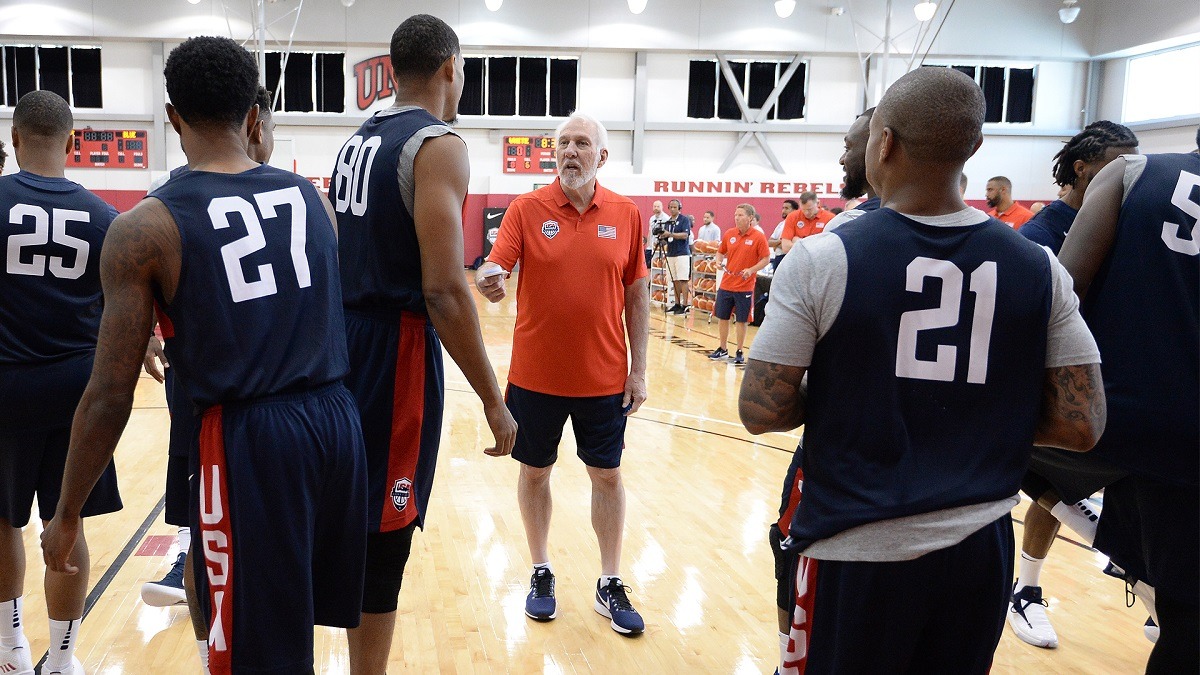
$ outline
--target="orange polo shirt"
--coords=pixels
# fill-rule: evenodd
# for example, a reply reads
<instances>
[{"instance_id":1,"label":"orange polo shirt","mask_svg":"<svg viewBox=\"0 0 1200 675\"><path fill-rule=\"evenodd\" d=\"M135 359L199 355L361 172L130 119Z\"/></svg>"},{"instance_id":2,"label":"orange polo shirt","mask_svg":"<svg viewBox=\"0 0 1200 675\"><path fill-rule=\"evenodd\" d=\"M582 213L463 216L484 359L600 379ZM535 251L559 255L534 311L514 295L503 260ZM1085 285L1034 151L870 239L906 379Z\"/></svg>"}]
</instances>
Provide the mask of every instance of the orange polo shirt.
<instances>
[{"instance_id":1,"label":"orange polo shirt","mask_svg":"<svg viewBox=\"0 0 1200 675\"><path fill-rule=\"evenodd\" d=\"M507 209L489 259L510 272L519 261L521 266L516 293L517 312L508 382L544 394L577 397L610 395L623 392L629 369L624 323L625 287L648 275L641 239L642 218L633 201L597 185L593 202L582 215L568 200L557 179L552 184L516 198Z\"/></svg>"},{"instance_id":2,"label":"orange polo shirt","mask_svg":"<svg viewBox=\"0 0 1200 675\"><path fill-rule=\"evenodd\" d=\"M1029 209L1014 201L1008 210L1002 214L998 213L995 208L988 211L988 215L996 218L1007 224L1015 230L1017 230L1034 216Z\"/></svg>"},{"instance_id":3,"label":"orange polo shirt","mask_svg":"<svg viewBox=\"0 0 1200 675\"><path fill-rule=\"evenodd\" d=\"M798 237L802 238L823 232L825 225L836 215L822 207L812 219L806 218L801 210L792 211L787 217L781 239L790 240Z\"/></svg>"},{"instance_id":4,"label":"orange polo shirt","mask_svg":"<svg viewBox=\"0 0 1200 675\"><path fill-rule=\"evenodd\" d=\"M765 234L761 231L752 227L743 236L735 226L724 233L718 250L725 258L726 269L720 285L721 289L734 292L746 292L755 290L755 274L744 280L738 273L754 266L771 254Z\"/></svg>"}]
</instances>

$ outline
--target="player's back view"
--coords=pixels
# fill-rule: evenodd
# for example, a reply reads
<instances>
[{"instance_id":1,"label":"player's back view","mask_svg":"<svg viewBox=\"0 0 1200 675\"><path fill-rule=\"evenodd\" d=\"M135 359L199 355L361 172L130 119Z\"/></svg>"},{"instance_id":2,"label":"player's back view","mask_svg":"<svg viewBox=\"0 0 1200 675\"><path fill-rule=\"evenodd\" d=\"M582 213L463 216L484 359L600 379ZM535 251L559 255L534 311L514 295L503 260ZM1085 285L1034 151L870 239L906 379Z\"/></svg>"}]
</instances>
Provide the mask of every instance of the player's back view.
<instances>
[{"instance_id":1,"label":"player's back view","mask_svg":"<svg viewBox=\"0 0 1200 675\"><path fill-rule=\"evenodd\" d=\"M183 140L191 171L169 182L114 223L102 268L107 294L97 359L75 426L63 500L42 541L50 568L61 567L60 545L67 543L79 494L86 493L95 459L110 453L126 417L156 302L173 337L171 361L203 416L198 434L198 505L193 501L194 537L203 553L196 564L197 589L209 628L209 663L212 672L298 673L312 671L313 623L347 627L359 622L364 540L364 457L358 416L351 396L340 383L347 366L335 233L327 204L308 182L293 174L255 163L246 155L247 129L256 123L257 69L250 54L229 39L200 37L183 42L167 59L168 116Z\"/></svg>"},{"instance_id":2,"label":"player's back view","mask_svg":"<svg viewBox=\"0 0 1200 675\"><path fill-rule=\"evenodd\" d=\"M20 621L25 565L20 529L27 524L36 492L41 519L48 520L57 508L72 419L93 365L102 304L99 265L102 244L116 210L63 175L73 119L68 104L56 94L38 90L22 97L14 111L14 146L21 172L0 179L0 240L7 255L0 273L0 542L0 613L13 619L13 629L0 636L0 673L33 674L33 665ZM44 673L72 673L74 648L86 594L86 575L80 580L48 571L45 584L52 644ZM105 461L95 490L81 512L86 517L121 509L113 463ZM87 563L87 548L82 536L71 557L75 564Z\"/></svg>"}]
</instances>

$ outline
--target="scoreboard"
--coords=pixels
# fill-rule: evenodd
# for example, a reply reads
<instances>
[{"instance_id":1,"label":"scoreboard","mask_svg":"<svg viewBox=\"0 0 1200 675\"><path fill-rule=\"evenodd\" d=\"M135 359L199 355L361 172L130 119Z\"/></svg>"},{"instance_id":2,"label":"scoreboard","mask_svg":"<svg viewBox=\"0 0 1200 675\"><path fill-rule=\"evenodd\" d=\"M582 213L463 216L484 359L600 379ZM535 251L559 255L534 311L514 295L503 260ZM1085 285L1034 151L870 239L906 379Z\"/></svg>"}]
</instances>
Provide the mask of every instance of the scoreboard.
<instances>
[{"instance_id":1,"label":"scoreboard","mask_svg":"<svg viewBox=\"0 0 1200 675\"><path fill-rule=\"evenodd\" d=\"M552 136L504 136L504 155L503 174L554 174L558 171L555 157L556 139Z\"/></svg>"},{"instance_id":2,"label":"scoreboard","mask_svg":"<svg viewBox=\"0 0 1200 675\"><path fill-rule=\"evenodd\" d=\"M143 130L108 130L76 129L73 133L73 143L72 150L68 157L67 166L74 168L96 168L141 169L147 168L148 147L147 132Z\"/></svg>"}]
</instances>

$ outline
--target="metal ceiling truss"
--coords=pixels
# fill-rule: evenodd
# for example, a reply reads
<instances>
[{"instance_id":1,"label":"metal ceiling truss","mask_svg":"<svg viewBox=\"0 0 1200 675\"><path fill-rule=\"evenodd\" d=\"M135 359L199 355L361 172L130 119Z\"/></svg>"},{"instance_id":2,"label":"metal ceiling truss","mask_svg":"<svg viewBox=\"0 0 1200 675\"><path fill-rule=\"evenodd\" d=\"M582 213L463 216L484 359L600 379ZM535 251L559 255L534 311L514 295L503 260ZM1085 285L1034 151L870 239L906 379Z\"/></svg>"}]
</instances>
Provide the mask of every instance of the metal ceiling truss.
<instances>
[{"instance_id":1,"label":"metal ceiling truss","mask_svg":"<svg viewBox=\"0 0 1200 675\"><path fill-rule=\"evenodd\" d=\"M273 51L280 51L282 55L280 70L281 76L272 94L272 101L278 101L284 79L282 75L286 70L294 38L305 0L298 0L295 7L287 10L268 20L268 5L274 6L279 4L279 0L249 0L249 18L252 28L251 35L243 39L235 35L230 18L231 12L236 15L242 13L230 7L232 0L221 0L224 14L231 39L240 40L242 45L248 47L252 42L259 68L260 84L266 85L266 55L269 42ZM291 26L285 43L272 32L272 27L291 18Z\"/></svg>"},{"instance_id":2,"label":"metal ceiling truss","mask_svg":"<svg viewBox=\"0 0 1200 675\"><path fill-rule=\"evenodd\" d=\"M764 131L768 115L782 93L802 63L802 56L796 53L774 88L759 110L752 109L748 104L747 95L733 73L726 56L722 54L716 55L722 73L740 110L743 122L762 128L755 128L742 132L737 142L718 169L718 173L723 173L728 170L742 150L754 139L776 172L785 173L783 166L769 144Z\"/></svg>"}]
</instances>

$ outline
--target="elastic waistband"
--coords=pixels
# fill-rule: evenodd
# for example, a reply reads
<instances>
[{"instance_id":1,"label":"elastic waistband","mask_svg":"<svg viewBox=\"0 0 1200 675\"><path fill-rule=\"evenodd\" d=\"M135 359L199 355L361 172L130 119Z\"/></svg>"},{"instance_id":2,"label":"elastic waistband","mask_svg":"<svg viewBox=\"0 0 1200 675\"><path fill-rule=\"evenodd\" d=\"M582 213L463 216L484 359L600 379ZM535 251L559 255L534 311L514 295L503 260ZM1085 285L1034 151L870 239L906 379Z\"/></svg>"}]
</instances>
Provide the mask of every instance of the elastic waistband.
<instances>
[{"instance_id":1,"label":"elastic waistband","mask_svg":"<svg viewBox=\"0 0 1200 675\"><path fill-rule=\"evenodd\" d=\"M421 326L430 325L427 314L407 310L363 308L351 308L347 307L343 309L346 316L367 320L384 322L394 324L398 322L403 326Z\"/></svg>"},{"instance_id":2,"label":"elastic waistband","mask_svg":"<svg viewBox=\"0 0 1200 675\"><path fill-rule=\"evenodd\" d=\"M259 406L293 402L326 396L344 389L342 381L339 380L311 388L291 392L287 392L250 399L226 402L212 406L204 410L202 415L218 414L222 411L236 411Z\"/></svg>"}]
</instances>

